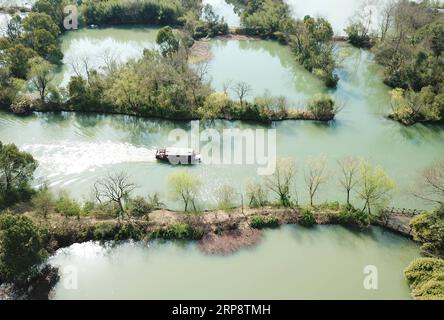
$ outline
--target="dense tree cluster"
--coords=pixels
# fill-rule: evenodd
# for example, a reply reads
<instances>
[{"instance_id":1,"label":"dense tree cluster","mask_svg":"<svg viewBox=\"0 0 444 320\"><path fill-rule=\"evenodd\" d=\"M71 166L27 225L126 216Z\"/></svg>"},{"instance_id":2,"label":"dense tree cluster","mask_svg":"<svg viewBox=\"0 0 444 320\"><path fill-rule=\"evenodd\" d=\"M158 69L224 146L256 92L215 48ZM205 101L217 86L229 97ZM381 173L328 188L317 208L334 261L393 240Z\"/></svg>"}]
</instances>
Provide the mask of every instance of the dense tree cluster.
<instances>
[{"instance_id":1,"label":"dense tree cluster","mask_svg":"<svg viewBox=\"0 0 444 320\"><path fill-rule=\"evenodd\" d=\"M221 35L226 35L229 31L228 24L224 21L223 17L221 17L215 13L211 5L208 4L203 7L199 7L198 9L188 11L181 20L184 25L184 29L192 36L192 38L197 40L203 38L210 37L210 38Z\"/></svg>"},{"instance_id":2,"label":"dense tree cluster","mask_svg":"<svg viewBox=\"0 0 444 320\"><path fill-rule=\"evenodd\" d=\"M184 13L180 0L140 0L136 1L132 0L84 0L80 7L81 17L85 25L89 25L93 24L98 25L136 24L174 25L179 23L179 19Z\"/></svg>"},{"instance_id":3,"label":"dense tree cluster","mask_svg":"<svg viewBox=\"0 0 444 320\"><path fill-rule=\"evenodd\" d=\"M240 0L231 2L235 4L235 9L241 13L241 32L251 35L260 37L276 39L291 46L299 63L303 65L307 70L318 76L325 82L328 87L335 88L339 79L334 72L335 62L333 51L333 30L329 22L322 18L315 18L307 16L302 20L296 20L291 17L290 10L287 4L281 0L277 1L269 0L253 0L245 1Z\"/></svg>"},{"instance_id":4,"label":"dense tree cluster","mask_svg":"<svg viewBox=\"0 0 444 320\"><path fill-rule=\"evenodd\" d=\"M25 91L27 81L31 79L31 84L38 90L43 102L49 90L49 74L52 68L51 64L59 63L63 57L59 44L58 38L61 33L58 22L53 17L57 18L55 9L52 5L52 2L57 3L62 2L55 0L41 0L36 3L36 10L33 11L23 19L16 14L7 25L6 36L0 39L0 107L9 107L14 103L21 99L20 93ZM43 12L43 8L47 9L47 12Z\"/></svg>"},{"instance_id":5,"label":"dense tree cluster","mask_svg":"<svg viewBox=\"0 0 444 320\"><path fill-rule=\"evenodd\" d=\"M430 1L417 2L405 0L394 0L389 2L381 9L379 30L371 30L370 25L371 16L367 16L353 23L346 29L351 43L359 47L367 47L374 45L373 49L377 62L384 66L384 82L395 89L392 93L392 112L391 117L405 124L412 124L419 121L442 121L444 117L444 59L443 55L444 43L444 15L436 10L437 4Z\"/></svg>"},{"instance_id":6,"label":"dense tree cluster","mask_svg":"<svg viewBox=\"0 0 444 320\"><path fill-rule=\"evenodd\" d=\"M28 200L33 193L29 184L32 181L34 172L37 167L37 161L28 153L20 151L14 144L7 144L5 145L0 142L0 209L13 204L17 202L17 201Z\"/></svg>"}]
</instances>

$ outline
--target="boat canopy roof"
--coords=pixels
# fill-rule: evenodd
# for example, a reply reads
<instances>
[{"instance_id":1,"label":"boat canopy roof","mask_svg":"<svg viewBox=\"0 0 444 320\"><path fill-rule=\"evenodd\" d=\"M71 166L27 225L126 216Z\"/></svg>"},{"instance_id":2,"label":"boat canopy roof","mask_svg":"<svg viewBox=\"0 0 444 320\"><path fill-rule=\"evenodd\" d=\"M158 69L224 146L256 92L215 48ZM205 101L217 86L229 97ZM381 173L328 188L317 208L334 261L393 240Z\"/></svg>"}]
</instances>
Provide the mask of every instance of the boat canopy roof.
<instances>
[{"instance_id":1,"label":"boat canopy roof","mask_svg":"<svg viewBox=\"0 0 444 320\"><path fill-rule=\"evenodd\" d=\"M190 148L166 148L165 151L166 154L169 155L186 156L190 156L195 154L194 150Z\"/></svg>"}]
</instances>

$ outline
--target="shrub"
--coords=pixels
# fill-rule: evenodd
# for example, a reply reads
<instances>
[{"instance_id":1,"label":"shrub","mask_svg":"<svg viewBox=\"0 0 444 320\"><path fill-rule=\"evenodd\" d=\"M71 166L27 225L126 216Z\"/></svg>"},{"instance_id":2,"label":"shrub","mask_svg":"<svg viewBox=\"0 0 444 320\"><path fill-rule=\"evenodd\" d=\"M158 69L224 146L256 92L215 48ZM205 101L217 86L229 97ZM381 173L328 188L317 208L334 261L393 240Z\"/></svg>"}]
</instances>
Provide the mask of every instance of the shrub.
<instances>
[{"instance_id":1,"label":"shrub","mask_svg":"<svg viewBox=\"0 0 444 320\"><path fill-rule=\"evenodd\" d=\"M93 234L94 239L102 241L107 240L113 240L116 232L116 226L112 224L106 223L101 223L97 225L96 224Z\"/></svg>"},{"instance_id":2,"label":"shrub","mask_svg":"<svg viewBox=\"0 0 444 320\"><path fill-rule=\"evenodd\" d=\"M156 237L161 238L168 240L197 240L201 238L202 234L191 227L191 225L186 223L176 223L159 230L155 233Z\"/></svg>"},{"instance_id":3,"label":"shrub","mask_svg":"<svg viewBox=\"0 0 444 320\"><path fill-rule=\"evenodd\" d=\"M414 239L422 243L422 250L434 254L442 254L444 251L444 204L441 207L431 212L427 212L419 215L415 217L411 220L410 224L412 228Z\"/></svg>"},{"instance_id":4,"label":"shrub","mask_svg":"<svg viewBox=\"0 0 444 320\"><path fill-rule=\"evenodd\" d=\"M127 212L129 216L138 218L146 216L149 213L154 209L152 205L152 204L142 197L139 196L129 201L128 205Z\"/></svg>"},{"instance_id":5,"label":"shrub","mask_svg":"<svg viewBox=\"0 0 444 320\"><path fill-rule=\"evenodd\" d=\"M304 209L302 212L301 219L300 217L299 224L302 226L307 227L311 227L315 225L316 224L316 220L312 211L307 209Z\"/></svg>"},{"instance_id":6,"label":"shrub","mask_svg":"<svg viewBox=\"0 0 444 320\"><path fill-rule=\"evenodd\" d=\"M254 208L258 208L266 206L268 203L268 192L264 186L262 184L254 182L252 182L247 184L247 196L249 203L249 207Z\"/></svg>"},{"instance_id":7,"label":"shrub","mask_svg":"<svg viewBox=\"0 0 444 320\"><path fill-rule=\"evenodd\" d=\"M350 205L342 208L338 214L338 222L343 225L345 226L364 227L368 227L370 224L370 218L367 212L360 210L354 208L354 207Z\"/></svg>"},{"instance_id":8,"label":"shrub","mask_svg":"<svg viewBox=\"0 0 444 320\"><path fill-rule=\"evenodd\" d=\"M332 120L338 111L335 106L335 102L330 96L324 95L319 95L314 98L309 102L307 107L308 111L312 113L314 118L318 120Z\"/></svg>"},{"instance_id":9,"label":"shrub","mask_svg":"<svg viewBox=\"0 0 444 320\"><path fill-rule=\"evenodd\" d=\"M259 216L255 216L251 218L250 222L250 226L253 228L258 229L275 228L279 227L279 221L276 217L272 216L267 217Z\"/></svg>"},{"instance_id":10,"label":"shrub","mask_svg":"<svg viewBox=\"0 0 444 320\"><path fill-rule=\"evenodd\" d=\"M46 256L46 252L43 245L43 240L39 230L28 217L20 215L5 214L0 216L0 280L26 284L29 278L38 273L38 265L43 262Z\"/></svg>"},{"instance_id":11,"label":"shrub","mask_svg":"<svg viewBox=\"0 0 444 320\"><path fill-rule=\"evenodd\" d=\"M46 219L48 215L54 208L54 201L53 196L47 188L43 188L45 189L40 190L34 195L32 199L32 203L34 207L37 214L42 217Z\"/></svg>"},{"instance_id":12,"label":"shrub","mask_svg":"<svg viewBox=\"0 0 444 320\"><path fill-rule=\"evenodd\" d=\"M57 199L55 203L55 211L60 214L66 217L79 217L82 212L82 210L80 206L77 202L66 195L63 195Z\"/></svg>"},{"instance_id":13,"label":"shrub","mask_svg":"<svg viewBox=\"0 0 444 320\"><path fill-rule=\"evenodd\" d=\"M337 202L326 202L317 207L321 209L326 209L336 211L340 210L341 206L340 206L339 202L335 201Z\"/></svg>"},{"instance_id":14,"label":"shrub","mask_svg":"<svg viewBox=\"0 0 444 320\"><path fill-rule=\"evenodd\" d=\"M431 258L421 258L412 262L409 267L405 270L404 274L410 285L414 299L444 299L444 260Z\"/></svg>"},{"instance_id":15,"label":"shrub","mask_svg":"<svg viewBox=\"0 0 444 320\"><path fill-rule=\"evenodd\" d=\"M132 239L133 240L138 241L142 240L144 236L144 232L143 229L136 225L132 224L122 224L117 227L117 232L114 236L114 240L117 241Z\"/></svg>"}]
</instances>

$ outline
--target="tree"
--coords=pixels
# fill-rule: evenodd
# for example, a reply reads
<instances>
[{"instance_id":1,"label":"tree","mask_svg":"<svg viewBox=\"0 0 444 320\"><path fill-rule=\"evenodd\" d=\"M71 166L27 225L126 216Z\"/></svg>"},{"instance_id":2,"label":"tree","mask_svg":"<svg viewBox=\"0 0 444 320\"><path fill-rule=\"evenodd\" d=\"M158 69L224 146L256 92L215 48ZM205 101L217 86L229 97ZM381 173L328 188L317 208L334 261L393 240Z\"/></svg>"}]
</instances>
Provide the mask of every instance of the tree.
<instances>
[{"instance_id":1,"label":"tree","mask_svg":"<svg viewBox=\"0 0 444 320\"><path fill-rule=\"evenodd\" d=\"M307 166L304 177L305 183L307 187L310 200L310 205L313 206L314 204L314 198L319 189L322 184L326 182L327 178L326 172L327 168L326 167L326 163L325 159L313 160L313 159L308 161Z\"/></svg>"},{"instance_id":2,"label":"tree","mask_svg":"<svg viewBox=\"0 0 444 320\"><path fill-rule=\"evenodd\" d=\"M412 293L413 299L424 300L442 300L444 297L444 281L443 277L444 271L444 260L437 258L418 258L411 263L404 272L405 277L409 283Z\"/></svg>"},{"instance_id":3,"label":"tree","mask_svg":"<svg viewBox=\"0 0 444 320\"><path fill-rule=\"evenodd\" d=\"M48 215L54 208L54 199L52 194L46 187L39 190L39 191L32 199L32 203L35 209L37 214L45 219L47 219Z\"/></svg>"},{"instance_id":4,"label":"tree","mask_svg":"<svg viewBox=\"0 0 444 320\"><path fill-rule=\"evenodd\" d=\"M156 42L160 47L163 56L167 56L173 53L178 51L179 47L179 41L175 35L173 30L170 26L166 26L159 30L158 34L157 35Z\"/></svg>"},{"instance_id":5,"label":"tree","mask_svg":"<svg viewBox=\"0 0 444 320\"><path fill-rule=\"evenodd\" d=\"M216 195L218 207L218 209L224 210L228 210L233 209L236 205L236 195L238 194L235 189L231 186L227 185L223 185L217 192ZM239 195L242 196L242 194Z\"/></svg>"},{"instance_id":6,"label":"tree","mask_svg":"<svg viewBox=\"0 0 444 320\"><path fill-rule=\"evenodd\" d=\"M264 207L268 202L268 192L261 183L255 182L251 182L247 184L246 190L247 196L249 203L249 207L253 208L257 208Z\"/></svg>"},{"instance_id":7,"label":"tree","mask_svg":"<svg viewBox=\"0 0 444 320\"><path fill-rule=\"evenodd\" d=\"M94 185L95 196L100 204L104 199L108 201L116 203L119 207L121 216L125 213L124 202L129 199L132 192L136 189L136 185L130 181L129 176L123 172L119 172L121 173L110 174L105 178L97 181Z\"/></svg>"},{"instance_id":8,"label":"tree","mask_svg":"<svg viewBox=\"0 0 444 320\"><path fill-rule=\"evenodd\" d=\"M205 100L204 105L198 108L198 112L200 116L204 119L214 119L218 118L222 116L225 109L229 107L231 102L229 98L226 93L220 92L214 92L209 95Z\"/></svg>"},{"instance_id":9,"label":"tree","mask_svg":"<svg viewBox=\"0 0 444 320\"><path fill-rule=\"evenodd\" d=\"M350 197L351 191L355 188L358 183L359 165L359 160L350 156L338 161L341 171L341 176L339 180L341 186L345 189L347 196L347 205L349 206L351 205L350 201Z\"/></svg>"},{"instance_id":10,"label":"tree","mask_svg":"<svg viewBox=\"0 0 444 320\"><path fill-rule=\"evenodd\" d=\"M442 205L444 204L444 162L442 159L441 161L437 161L425 169L423 171L420 178L416 184L415 188L412 192L414 196L428 203Z\"/></svg>"},{"instance_id":11,"label":"tree","mask_svg":"<svg viewBox=\"0 0 444 320\"><path fill-rule=\"evenodd\" d=\"M56 38L60 35L60 30L58 26L57 26L49 15L45 13L32 12L24 18L22 22L23 29L27 32L31 33L36 30L42 29L47 31Z\"/></svg>"},{"instance_id":12,"label":"tree","mask_svg":"<svg viewBox=\"0 0 444 320\"><path fill-rule=\"evenodd\" d=\"M395 182L387 176L383 169L379 167L374 168L368 161L362 161L360 165L359 174L359 182L357 192L359 196L364 202L364 206L363 211L368 210L368 214L372 215L371 208L375 206L387 204L391 197L391 192L396 188Z\"/></svg>"},{"instance_id":13,"label":"tree","mask_svg":"<svg viewBox=\"0 0 444 320\"><path fill-rule=\"evenodd\" d=\"M201 187L201 183L199 179L187 171L182 171L172 174L169 178L169 182L170 194L172 201L183 201L184 205L184 211L187 212L191 204L195 212L197 209L196 204L196 200Z\"/></svg>"},{"instance_id":14,"label":"tree","mask_svg":"<svg viewBox=\"0 0 444 320\"><path fill-rule=\"evenodd\" d=\"M6 31L6 35L9 40L14 43L18 41L21 37L23 31L21 21L22 23L22 18L18 15L14 15L9 22L8 22Z\"/></svg>"},{"instance_id":15,"label":"tree","mask_svg":"<svg viewBox=\"0 0 444 320\"><path fill-rule=\"evenodd\" d=\"M37 167L37 162L30 153L22 152L13 144L3 145L0 141L0 207L2 206L2 202L7 205L12 203L20 199L26 198L30 193L29 182L33 179L33 174Z\"/></svg>"},{"instance_id":16,"label":"tree","mask_svg":"<svg viewBox=\"0 0 444 320\"><path fill-rule=\"evenodd\" d=\"M29 64L29 60L37 55L35 51L22 45L22 44L18 43L18 44L12 46L4 51L5 66L9 68L9 72L13 75L11 76L22 79L26 79L30 68Z\"/></svg>"},{"instance_id":17,"label":"tree","mask_svg":"<svg viewBox=\"0 0 444 320\"><path fill-rule=\"evenodd\" d=\"M248 96L252 89L250 85L244 82L238 82L233 88L233 90L237 96L239 100L241 106L243 106L243 102L245 97Z\"/></svg>"},{"instance_id":18,"label":"tree","mask_svg":"<svg viewBox=\"0 0 444 320\"><path fill-rule=\"evenodd\" d=\"M52 67L50 63L40 57L34 57L29 61L30 67L29 74L28 72L28 77L32 83L39 92L41 102L44 104L46 99L48 86L52 80L54 76L52 72Z\"/></svg>"},{"instance_id":19,"label":"tree","mask_svg":"<svg viewBox=\"0 0 444 320\"><path fill-rule=\"evenodd\" d=\"M384 41L388 32L390 29L393 23L393 19L396 6L396 2L393 0L390 0L386 1L382 8L381 12L381 16L379 17L380 39L382 41Z\"/></svg>"},{"instance_id":20,"label":"tree","mask_svg":"<svg viewBox=\"0 0 444 320\"><path fill-rule=\"evenodd\" d=\"M419 241L422 245L421 249L429 254L436 255L443 255L444 251L444 204L441 204L437 209L430 212L426 212L416 216L411 220L410 225L412 229L415 241Z\"/></svg>"},{"instance_id":21,"label":"tree","mask_svg":"<svg viewBox=\"0 0 444 320\"><path fill-rule=\"evenodd\" d=\"M341 108L335 106L335 102L330 96L326 95L317 95L309 102L307 107L308 111L312 114L315 119L320 120L330 120L334 118L336 114L340 111Z\"/></svg>"},{"instance_id":22,"label":"tree","mask_svg":"<svg viewBox=\"0 0 444 320\"><path fill-rule=\"evenodd\" d=\"M29 218L22 215L5 214L0 216L0 278L5 281L10 282L14 282L20 284L26 284L27 280L38 272L38 265L43 262L47 255L44 249L42 237L38 229Z\"/></svg>"},{"instance_id":23,"label":"tree","mask_svg":"<svg viewBox=\"0 0 444 320\"><path fill-rule=\"evenodd\" d=\"M63 55L58 46L58 41L57 39L60 34L60 29L50 16L44 13L31 12L27 17L23 19L22 24L24 32L24 44L32 49L45 59L50 60L55 62L62 59Z\"/></svg>"},{"instance_id":24,"label":"tree","mask_svg":"<svg viewBox=\"0 0 444 320\"><path fill-rule=\"evenodd\" d=\"M278 197L281 205L285 207L290 207L292 203L291 202L291 191L294 181L296 174L296 167L294 161L291 159L283 158L285 159L278 159L275 172L272 176L266 177L265 182L268 189L275 193Z\"/></svg>"}]
</instances>

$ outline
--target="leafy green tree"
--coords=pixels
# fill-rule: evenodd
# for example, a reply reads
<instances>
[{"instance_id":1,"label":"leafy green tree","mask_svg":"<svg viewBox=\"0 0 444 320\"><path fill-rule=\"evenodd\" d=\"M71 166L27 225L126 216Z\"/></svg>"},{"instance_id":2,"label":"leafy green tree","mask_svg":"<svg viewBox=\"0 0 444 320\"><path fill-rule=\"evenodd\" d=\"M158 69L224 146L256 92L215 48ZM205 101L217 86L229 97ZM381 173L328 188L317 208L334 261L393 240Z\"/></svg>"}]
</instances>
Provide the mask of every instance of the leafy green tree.
<instances>
[{"instance_id":1,"label":"leafy green tree","mask_svg":"<svg viewBox=\"0 0 444 320\"><path fill-rule=\"evenodd\" d=\"M13 77L22 79L26 79L29 71L29 60L37 55L35 51L22 45L19 43L12 46L5 50L3 54L5 62L5 67L9 68L9 71Z\"/></svg>"},{"instance_id":2,"label":"leafy green tree","mask_svg":"<svg viewBox=\"0 0 444 320\"><path fill-rule=\"evenodd\" d=\"M38 53L42 57L50 61L56 62L63 58L63 55L60 50L57 39L60 34L60 29L50 16L45 13L39 13L33 12L23 19L22 24L24 31L24 43Z\"/></svg>"},{"instance_id":3,"label":"leafy green tree","mask_svg":"<svg viewBox=\"0 0 444 320\"><path fill-rule=\"evenodd\" d=\"M198 109L199 115L204 119L215 119L222 116L225 110L226 110L230 107L231 101L228 96L228 95L222 92L214 92L209 95L205 100L204 105Z\"/></svg>"},{"instance_id":4,"label":"leafy green tree","mask_svg":"<svg viewBox=\"0 0 444 320\"><path fill-rule=\"evenodd\" d=\"M308 104L307 109L314 117L315 119L322 120L332 120L339 111L339 109L336 105L335 101L329 96L325 95L320 95L314 97Z\"/></svg>"},{"instance_id":5,"label":"leafy green tree","mask_svg":"<svg viewBox=\"0 0 444 320\"><path fill-rule=\"evenodd\" d=\"M363 211L367 210L369 215L373 214L371 210L374 206L384 206L391 198L391 192L395 189L396 185L394 181L386 175L382 168L378 167L374 167L367 161L362 161L360 165L359 176L359 182L357 190L358 195L364 202L364 206Z\"/></svg>"},{"instance_id":6,"label":"leafy green tree","mask_svg":"<svg viewBox=\"0 0 444 320\"><path fill-rule=\"evenodd\" d=\"M184 206L184 211L187 212L192 205L194 211L197 211L196 201L199 192L202 185L198 178L187 171L181 171L170 175L169 180L170 196L173 201L179 201L183 202Z\"/></svg>"},{"instance_id":7,"label":"leafy green tree","mask_svg":"<svg viewBox=\"0 0 444 320\"><path fill-rule=\"evenodd\" d=\"M157 35L156 42L160 47L162 54L162 55L166 56L172 54L170 53L176 52L179 48L179 41L175 34L174 35L174 31L170 26L166 26L159 30L158 34Z\"/></svg>"},{"instance_id":8,"label":"leafy green tree","mask_svg":"<svg viewBox=\"0 0 444 320\"><path fill-rule=\"evenodd\" d=\"M349 39L349 42L354 46L360 48L369 48L371 45L371 39L369 35L368 34L368 30L366 26L361 22L357 22L348 26L345 30Z\"/></svg>"},{"instance_id":9,"label":"leafy green tree","mask_svg":"<svg viewBox=\"0 0 444 320\"><path fill-rule=\"evenodd\" d=\"M30 67L28 77L33 85L38 90L40 97L41 102L44 104L46 100L46 97L48 93L47 89L54 76L52 71L52 67L50 63L40 57L34 57L29 61Z\"/></svg>"},{"instance_id":10,"label":"leafy green tree","mask_svg":"<svg viewBox=\"0 0 444 320\"><path fill-rule=\"evenodd\" d=\"M44 249L44 243L38 228L32 222L29 218L19 215L4 214L0 216L0 278L5 281L10 282L14 282L20 284L26 284L28 279L33 276L38 272L38 266L43 262L47 255Z\"/></svg>"},{"instance_id":11,"label":"leafy green tree","mask_svg":"<svg viewBox=\"0 0 444 320\"><path fill-rule=\"evenodd\" d=\"M424 213L417 216L412 219L410 223L414 235L414 239L422 244L422 250L430 254L438 255L442 255L444 252L444 205L442 205L434 211Z\"/></svg>"},{"instance_id":12,"label":"leafy green tree","mask_svg":"<svg viewBox=\"0 0 444 320\"><path fill-rule=\"evenodd\" d=\"M54 208L55 203L54 198L51 192L45 187L40 190L34 195L32 199L32 203L35 209L37 214L45 219L47 219L48 215Z\"/></svg>"},{"instance_id":13,"label":"leafy green tree","mask_svg":"<svg viewBox=\"0 0 444 320\"><path fill-rule=\"evenodd\" d=\"M48 14L44 13L31 12L30 14L23 19L22 24L23 28L25 32L32 33L33 31L42 29L47 31L56 38L60 35L60 30L59 28Z\"/></svg>"},{"instance_id":14,"label":"leafy green tree","mask_svg":"<svg viewBox=\"0 0 444 320\"><path fill-rule=\"evenodd\" d=\"M18 97L19 92L24 88L26 84L24 80L12 77L8 69L6 68L0 68L0 108L9 108L13 102L15 102Z\"/></svg>"},{"instance_id":15,"label":"leafy green tree","mask_svg":"<svg viewBox=\"0 0 444 320\"><path fill-rule=\"evenodd\" d=\"M413 297L419 300L444 300L444 260L436 258L419 258L412 262L404 272L405 276L409 283L411 288Z\"/></svg>"},{"instance_id":16,"label":"leafy green tree","mask_svg":"<svg viewBox=\"0 0 444 320\"><path fill-rule=\"evenodd\" d=\"M8 205L18 200L27 198L31 194L29 184L33 177L33 174L37 167L37 161L32 156L32 155L26 152L22 152L13 144L3 145L0 141L0 208L2 205Z\"/></svg>"},{"instance_id":17,"label":"leafy green tree","mask_svg":"<svg viewBox=\"0 0 444 320\"><path fill-rule=\"evenodd\" d=\"M71 3L69 0L39 0L34 3L32 10L33 12L44 13L48 14L52 19L59 27L61 29L63 26L63 22L65 15L63 11L65 6Z\"/></svg>"},{"instance_id":18,"label":"leafy green tree","mask_svg":"<svg viewBox=\"0 0 444 320\"><path fill-rule=\"evenodd\" d=\"M10 41L14 43L20 40L22 35L23 29L22 31L22 26L21 21L22 23L22 18L18 15L14 15L8 23L7 25L6 32L6 36Z\"/></svg>"}]
</instances>

